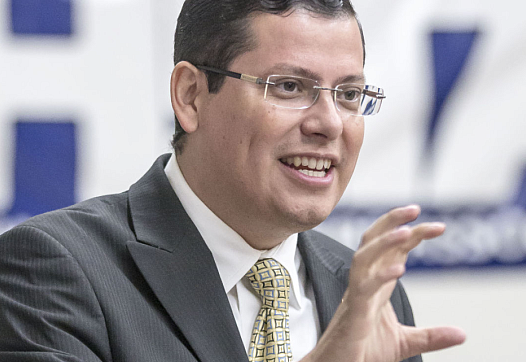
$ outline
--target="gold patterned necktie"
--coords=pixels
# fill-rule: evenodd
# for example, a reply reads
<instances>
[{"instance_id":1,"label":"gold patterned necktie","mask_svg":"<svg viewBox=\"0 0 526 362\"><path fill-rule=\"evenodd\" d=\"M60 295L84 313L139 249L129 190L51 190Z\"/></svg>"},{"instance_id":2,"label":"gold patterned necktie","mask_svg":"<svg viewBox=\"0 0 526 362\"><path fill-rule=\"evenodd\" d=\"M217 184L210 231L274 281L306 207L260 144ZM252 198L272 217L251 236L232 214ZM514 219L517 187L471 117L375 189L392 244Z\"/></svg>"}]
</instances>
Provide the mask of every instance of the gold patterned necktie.
<instances>
[{"instance_id":1,"label":"gold patterned necktie","mask_svg":"<svg viewBox=\"0 0 526 362\"><path fill-rule=\"evenodd\" d=\"M248 357L250 362L292 362L292 354L290 346L289 327L289 318L288 309L289 305L290 277L287 271L280 263L273 259L264 259L258 261L246 275L250 281L252 286L258 293L262 299L262 305L255 322L251 338Z\"/></svg>"}]
</instances>

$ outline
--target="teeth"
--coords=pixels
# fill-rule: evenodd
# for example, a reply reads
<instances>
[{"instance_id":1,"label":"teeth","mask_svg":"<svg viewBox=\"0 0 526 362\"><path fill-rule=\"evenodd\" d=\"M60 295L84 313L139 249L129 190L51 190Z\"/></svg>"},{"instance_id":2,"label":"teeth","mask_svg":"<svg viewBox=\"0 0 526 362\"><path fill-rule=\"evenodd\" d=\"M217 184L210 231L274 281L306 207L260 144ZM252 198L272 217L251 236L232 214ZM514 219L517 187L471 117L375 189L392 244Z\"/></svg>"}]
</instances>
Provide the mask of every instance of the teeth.
<instances>
[{"instance_id":1,"label":"teeth","mask_svg":"<svg viewBox=\"0 0 526 362\"><path fill-rule=\"evenodd\" d=\"M294 157L290 157L281 159L281 161L287 164L292 166L297 167L303 166L308 168L310 170L298 170L310 176L321 177L325 176L326 172L324 171L327 170L331 167L332 161L328 159L320 159L312 157L301 157L298 156ZM315 171L313 175L309 175L311 171ZM322 172L315 172L320 171Z\"/></svg>"},{"instance_id":2,"label":"teeth","mask_svg":"<svg viewBox=\"0 0 526 362\"><path fill-rule=\"evenodd\" d=\"M299 167L301 165L302 161L300 157L294 157L294 162L293 162L295 167ZM289 165L293 163L291 163L287 162L289 163Z\"/></svg>"},{"instance_id":3,"label":"teeth","mask_svg":"<svg viewBox=\"0 0 526 362\"><path fill-rule=\"evenodd\" d=\"M326 173L325 171L315 171L302 169L298 171L300 172L311 177L318 177L320 178L325 177Z\"/></svg>"},{"instance_id":4,"label":"teeth","mask_svg":"<svg viewBox=\"0 0 526 362\"><path fill-rule=\"evenodd\" d=\"M309 160L308 167L311 169L316 169L317 161L315 158L310 158Z\"/></svg>"},{"instance_id":5,"label":"teeth","mask_svg":"<svg viewBox=\"0 0 526 362\"><path fill-rule=\"evenodd\" d=\"M318 161L317 159L316 168L318 170L322 170L324 167L324 161L323 159L319 159Z\"/></svg>"}]
</instances>

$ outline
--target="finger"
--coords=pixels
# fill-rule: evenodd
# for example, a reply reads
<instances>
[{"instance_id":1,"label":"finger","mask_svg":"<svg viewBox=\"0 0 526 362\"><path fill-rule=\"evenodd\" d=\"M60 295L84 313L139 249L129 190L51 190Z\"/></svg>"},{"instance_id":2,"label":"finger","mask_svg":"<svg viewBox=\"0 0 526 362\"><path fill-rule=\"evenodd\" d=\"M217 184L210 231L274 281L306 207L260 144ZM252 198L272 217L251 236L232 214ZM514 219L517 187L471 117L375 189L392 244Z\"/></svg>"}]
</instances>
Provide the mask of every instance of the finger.
<instances>
[{"instance_id":1,"label":"finger","mask_svg":"<svg viewBox=\"0 0 526 362\"><path fill-rule=\"evenodd\" d=\"M399 244L407 241L411 236L413 231L407 225L386 234L370 243L361 247L354 255L349 273L349 290L354 295L358 295L362 298L368 298L381 290L394 288L394 284L388 282L394 281L402 276L405 271L405 257L396 255L407 253L400 249Z\"/></svg>"},{"instance_id":2,"label":"finger","mask_svg":"<svg viewBox=\"0 0 526 362\"><path fill-rule=\"evenodd\" d=\"M438 222L431 222L427 223L423 223L411 228L407 226L403 226L390 233L390 235L398 235L398 237L392 239L388 246L382 250L382 252L375 255L366 255L373 260L372 265L377 274L382 275L388 269L400 264L405 266L409 252L418 246L424 240L433 238L443 234L446 227L444 223ZM369 245L377 244L375 241ZM397 276L401 277L402 275Z\"/></svg>"},{"instance_id":3,"label":"finger","mask_svg":"<svg viewBox=\"0 0 526 362\"><path fill-rule=\"evenodd\" d=\"M426 240L434 238L439 236L443 234L445 230L446 226L443 222L426 222L417 225L411 228L411 236L405 240L399 243L401 248L407 253L414 248L420 244L422 240Z\"/></svg>"},{"instance_id":4,"label":"finger","mask_svg":"<svg viewBox=\"0 0 526 362\"><path fill-rule=\"evenodd\" d=\"M404 326L403 329L404 333L405 343L400 344L405 347L401 352L402 354L401 359L405 359L422 353L434 351L447 348L461 344L466 340L466 334L462 329L455 327L445 327L423 328L408 327Z\"/></svg>"},{"instance_id":5,"label":"finger","mask_svg":"<svg viewBox=\"0 0 526 362\"><path fill-rule=\"evenodd\" d=\"M436 222L418 224L415 227L403 226L389 232L369 243L361 247L354 255L349 277L354 281L358 290L365 295L369 295L373 294L380 289L382 285L399 278L405 273L405 263L409 252L418 245L424 239L428 239L441 235L445 229L445 224Z\"/></svg>"},{"instance_id":6,"label":"finger","mask_svg":"<svg viewBox=\"0 0 526 362\"><path fill-rule=\"evenodd\" d=\"M442 234L446 227L444 223L438 222L427 222L411 227L405 225L386 233L366 244L361 246L355 254L355 258L365 265L371 265L376 261L381 260L381 257L397 248L401 251L406 254L415 247L423 240L434 238ZM400 262L404 260L399 258L398 261Z\"/></svg>"},{"instance_id":7,"label":"finger","mask_svg":"<svg viewBox=\"0 0 526 362\"><path fill-rule=\"evenodd\" d=\"M393 209L383 215L379 218L367 229L362 238L362 245L367 243L385 233L393 229L412 221L416 220L416 219L420 213L420 207L417 205L409 205L407 206Z\"/></svg>"},{"instance_id":8,"label":"finger","mask_svg":"<svg viewBox=\"0 0 526 362\"><path fill-rule=\"evenodd\" d=\"M412 237L413 231L411 227L407 226L402 226L394 230L387 232L368 243L360 247L355 254L355 261L359 263L359 266L371 266L376 262L382 260L382 257L396 248L405 243Z\"/></svg>"}]
</instances>

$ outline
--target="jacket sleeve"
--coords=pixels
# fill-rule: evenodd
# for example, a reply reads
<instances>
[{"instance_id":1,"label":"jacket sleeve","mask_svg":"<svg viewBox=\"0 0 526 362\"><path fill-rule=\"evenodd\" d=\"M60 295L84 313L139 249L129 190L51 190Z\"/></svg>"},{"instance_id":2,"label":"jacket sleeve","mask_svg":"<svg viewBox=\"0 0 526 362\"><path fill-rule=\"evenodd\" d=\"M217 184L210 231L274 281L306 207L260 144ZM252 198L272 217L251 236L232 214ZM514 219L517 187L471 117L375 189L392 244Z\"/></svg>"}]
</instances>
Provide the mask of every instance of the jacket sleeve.
<instances>
[{"instance_id":1,"label":"jacket sleeve","mask_svg":"<svg viewBox=\"0 0 526 362\"><path fill-rule=\"evenodd\" d=\"M112 361L104 316L91 285L74 257L54 238L40 229L30 226L19 226L0 236L0 362L49 362L53 361L84 362Z\"/></svg>"},{"instance_id":2,"label":"jacket sleeve","mask_svg":"<svg viewBox=\"0 0 526 362\"><path fill-rule=\"evenodd\" d=\"M400 323L410 326L414 326L415 324L411 306L409 300L405 291L401 283L399 281L391 297L391 302ZM407 359L402 362L422 362L422 358L420 354Z\"/></svg>"}]
</instances>

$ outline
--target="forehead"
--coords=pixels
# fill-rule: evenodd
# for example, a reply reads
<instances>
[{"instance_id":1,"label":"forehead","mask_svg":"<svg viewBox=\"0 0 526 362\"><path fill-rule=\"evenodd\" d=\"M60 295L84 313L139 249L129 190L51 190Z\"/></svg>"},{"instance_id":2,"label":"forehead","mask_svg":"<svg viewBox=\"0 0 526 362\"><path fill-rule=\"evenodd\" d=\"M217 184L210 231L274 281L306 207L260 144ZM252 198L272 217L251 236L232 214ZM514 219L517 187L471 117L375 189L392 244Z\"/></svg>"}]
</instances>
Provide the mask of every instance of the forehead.
<instances>
[{"instance_id":1,"label":"forehead","mask_svg":"<svg viewBox=\"0 0 526 362\"><path fill-rule=\"evenodd\" d=\"M363 76L363 53L362 40L358 24L354 17L346 16L331 18L325 17L302 10L297 10L285 16L269 14L260 14L253 17L250 22L250 29L256 45L252 50L241 55L235 59L231 68L243 72L260 72L254 75L263 76L275 72L289 71L296 69L302 69L323 80L332 81L335 77L358 76Z\"/></svg>"}]
</instances>

